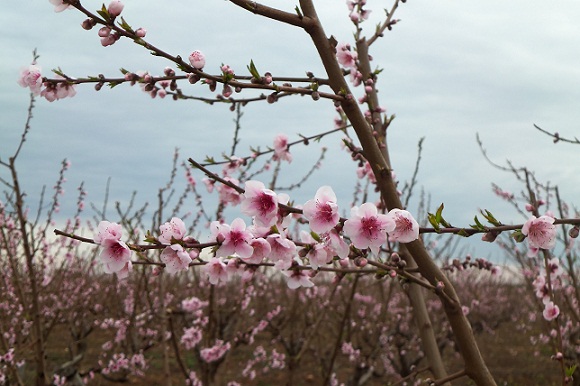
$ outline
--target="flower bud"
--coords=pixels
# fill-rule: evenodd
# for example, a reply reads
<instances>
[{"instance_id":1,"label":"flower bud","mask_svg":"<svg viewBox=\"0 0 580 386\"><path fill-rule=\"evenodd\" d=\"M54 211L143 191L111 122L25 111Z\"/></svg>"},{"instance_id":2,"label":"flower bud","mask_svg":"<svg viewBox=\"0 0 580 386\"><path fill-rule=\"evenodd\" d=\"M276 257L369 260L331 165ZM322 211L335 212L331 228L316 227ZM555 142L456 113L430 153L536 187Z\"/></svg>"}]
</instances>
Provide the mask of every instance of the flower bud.
<instances>
[{"instance_id":1,"label":"flower bud","mask_svg":"<svg viewBox=\"0 0 580 386\"><path fill-rule=\"evenodd\" d=\"M191 53L189 57L190 64L195 68L199 70L203 69L206 63L205 56L202 52L196 50Z\"/></svg>"},{"instance_id":2,"label":"flower bud","mask_svg":"<svg viewBox=\"0 0 580 386\"><path fill-rule=\"evenodd\" d=\"M578 237L580 233L580 228L577 226L575 226L569 230L569 237L573 238L574 239Z\"/></svg>"},{"instance_id":3,"label":"flower bud","mask_svg":"<svg viewBox=\"0 0 580 386\"><path fill-rule=\"evenodd\" d=\"M486 233L482 235L482 241L489 242L491 242L490 243L495 241L500 232L495 231L491 231Z\"/></svg>"},{"instance_id":4,"label":"flower bud","mask_svg":"<svg viewBox=\"0 0 580 386\"><path fill-rule=\"evenodd\" d=\"M116 17L120 15L124 7L123 3L119 0L113 0L109 5L107 10L108 10L109 15L113 17Z\"/></svg>"},{"instance_id":5,"label":"flower bud","mask_svg":"<svg viewBox=\"0 0 580 386\"><path fill-rule=\"evenodd\" d=\"M81 24L82 28L86 30L90 30L92 29L94 25L93 24L92 19L88 18L89 19L85 19Z\"/></svg>"},{"instance_id":6,"label":"flower bud","mask_svg":"<svg viewBox=\"0 0 580 386\"><path fill-rule=\"evenodd\" d=\"M270 104L272 104L276 102L277 100L277 94L275 93L273 93L267 96L267 102Z\"/></svg>"},{"instance_id":7,"label":"flower bud","mask_svg":"<svg viewBox=\"0 0 580 386\"><path fill-rule=\"evenodd\" d=\"M354 262L356 266L362 268L366 266L368 262L366 258L362 257L358 257L356 258L355 258Z\"/></svg>"},{"instance_id":8,"label":"flower bud","mask_svg":"<svg viewBox=\"0 0 580 386\"><path fill-rule=\"evenodd\" d=\"M198 75L191 73L189 74L188 75L188 80L190 84L194 84L198 82L200 79L200 77Z\"/></svg>"},{"instance_id":9,"label":"flower bud","mask_svg":"<svg viewBox=\"0 0 580 386\"><path fill-rule=\"evenodd\" d=\"M146 29L142 28L138 28L135 32L135 35L140 38L144 38L145 37L147 32Z\"/></svg>"},{"instance_id":10,"label":"flower bud","mask_svg":"<svg viewBox=\"0 0 580 386\"><path fill-rule=\"evenodd\" d=\"M318 101L320 99L320 95L319 92L316 91L312 93L311 96L314 101Z\"/></svg>"},{"instance_id":11,"label":"flower bud","mask_svg":"<svg viewBox=\"0 0 580 386\"><path fill-rule=\"evenodd\" d=\"M98 36L104 38L102 37L106 37L110 36L111 32L111 28L106 26L101 28L100 28L98 32Z\"/></svg>"}]
</instances>

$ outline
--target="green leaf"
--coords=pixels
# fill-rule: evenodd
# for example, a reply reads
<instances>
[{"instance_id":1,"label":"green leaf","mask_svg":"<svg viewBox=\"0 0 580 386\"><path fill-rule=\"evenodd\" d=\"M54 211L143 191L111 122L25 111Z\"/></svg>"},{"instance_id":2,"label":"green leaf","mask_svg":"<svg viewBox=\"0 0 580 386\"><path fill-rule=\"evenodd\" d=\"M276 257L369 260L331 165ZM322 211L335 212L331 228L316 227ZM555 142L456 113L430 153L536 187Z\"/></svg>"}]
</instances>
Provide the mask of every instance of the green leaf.
<instances>
[{"instance_id":1,"label":"green leaf","mask_svg":"<svg viewBox=\"0 0 580 386\"><path fill-rule=\"evenodd\" d=\"M261 78L261 76L254 63L252 59L250 63L247 67L250 73L255 79L259 81Z\"/></svg>"},{"instance_id":2,"label":"green leaf","mask_svg":"<svg viewBox=\"0 0 580 386\"><path fill-rule=\"evenodd\" d=\"M521 231L522 230L517 230L511 233L513 234L510 235L515 241L519 243L524 241L526 237Z\"/></svg>"},{"instance_id":3,"label":"green leaf","mask_svg":"<svg viewBox=\"0 0 580 386\"><path fill-rule=\"evenodd\" d=\"M444 208L444 204L442 203L439 207L436 212L436 216L438 223L441 222L442 216L442 212Z\"/></svg>"},{"instance_id":4,"label":"green leaf","mask_svg":"<svg viewBox=\"0 0 580 386\"><path fill-rule=\"evenodd\" d=\"M440 231L440 226L439 221L438 221L436 216L431 213L428 213L428 219L431 224L437 233L438 232Z\"/></svg>"},{"instance_id":5,"label":"green leaf","mask_svg":"<svg viewBox=\"0 0 580 386\"><path fill-rule=\"evenodd\" d=\"M445 227L451 227L451 223L450 225L444 218L443 219L442 212L444 208L444 205L443 202L437 210L435 215L437 220L437 223L444 226Z\"/></svg>"},{"instance_id":6,"label":"green leaf","mask_svg":"<svg viewBox=\"0 0 580 386\"><path fill-rule=\"evenodd\" d=\"M486 218L486 220L495 226L499 226L503 225L501 222L496 219L490 211L486 210L485 209L485 214L484 211L481 211L482 215Z\"/></svg>"},{"instance_id":7,"label":"green leaf","mask_svg":"<svg viewBox=\"0 0 580 386\"><path fill-rule=\"evenodd\" d=\"M474 221L476 225L470 225L473 229L482 230L482 231L486 229L485 228L481 223L476 215L475 217L474 215Z\"/></svg>"},{"instance_id":8,"label":"green leaf","mask_svg":"<svg viewBox=\"0 0 580 386\"><path fill-rule=\"evenodd\" d=\"M216 162L214 158L209 156L206 156L205 161L204 159L204 163L214 164Z\"/></svg>"},{"instance_id":9,"label":"green leaf","mask_svg":"<svg viewBox=\"0 0 580 386\"><path fill-rule=\"evenodd\" d=\"M102 6L101 10L97 10L96 12L107 22L110 22L111 20L110 14L104 4L102 4Z\"/></svg>"},{"instance_id":10,"label":"green leaf","mask_svg":"<svg viewBox=\"0 0 580 386\"><path fill-rule=\"evenodd\" d=\"M471 236L466 230L462 228L462 229L458 230L460 231L456 234L464 237L469 237Z\"/></svg>"},{"instance_id":11,"label":"green leaf","mask_svg":"<svg viewBox=\"0 0 580 386\"><path fill-rule=\"evenodd\" d=\"M151 234L149 230L148 230L145 236L145 237L144 241L150 243L154 243L156 242L156 238Z\"/></svg>"},{"instance_id":12,"label":"green leaf","mask_svg":"<svg viewBox=\"0 0 580 386\"><path fill-rule=\"evenodd\" d=\"M126 31L132 33L134 33L134 31L131 26L127 23L123 17L121 17L121 21L119 22L118 23L121 28L122 28Z\"/></svg>"},{"instance_id":13,"label":"green leaf","mask_svg":"<svg viewBox=\"0 0 580 386\"><path fill-rule=\"evenodd\" d=\"M63 72L60 67L56 69L52 69L51 71L57 75L65 77L64 73Z\"/></svg>"},{"instance_id":14,"label":"green leaf","mask_svg":"<svg viewBox=\"0 0 580 386\"><path fill-rule=\"evenodd\" d=\"M568 377L572 377L574 373L578 366L576 363L575 365L567 367L565 370L566 376Z\"/></svg>"},{"instance_id":15,"label":"green leaf","mask_svg":"<svg viewBox=\"0 0 580 386\"><path fill-rule=\"evenodd\" d=\"M313 239L319 243L322 242L322 241L319 235L316 233L312 231L311 230L310 234L313 238Z\"/></svg>"},{"instance_id":16,"label":"green leaf","mask_svg":"<svg viewBox=\"0 0 580 386\"><path fill-rule=\"evenodd\" d=\"M295 8L296 14L297 14L299 18L303 18L303 14L302 14L300 9L297 5Z\"/></svg>"}]
</instances>

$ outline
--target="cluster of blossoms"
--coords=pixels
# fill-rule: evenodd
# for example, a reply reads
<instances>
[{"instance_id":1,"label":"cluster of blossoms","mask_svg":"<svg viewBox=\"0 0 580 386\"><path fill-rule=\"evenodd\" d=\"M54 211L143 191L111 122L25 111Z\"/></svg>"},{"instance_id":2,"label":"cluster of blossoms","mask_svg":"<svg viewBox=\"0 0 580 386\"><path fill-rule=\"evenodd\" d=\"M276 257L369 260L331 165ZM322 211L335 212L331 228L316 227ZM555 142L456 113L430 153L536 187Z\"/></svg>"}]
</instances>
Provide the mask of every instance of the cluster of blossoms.
<instances>
[{"instance_id":1,"label":"cluster of blossoms","mask_svg":"<svg viewBox=\"0 0 580 386\"><path fill-rule=\"evenodd\" d=\"M218 221L210 223L211 236L209 242L214 245L211 256L202 269L212 285L224 282L235 275L241 275L243 281L251 278L255 271L255 266L268 260L287 277L288 286L292 288L312 286L311 277L319 268L332 263L335 259L344 267L349 265L349 239L352 246L359 250L357 256L364 256L366 249L376 255L387 241L405 243L415 241L419 235L419 225L406 210L394 209L386 214L381 214L373 203L367 203L352 208L350 218L341 221L336 195L330 187L324 186L318 189L314 198L303 205L303 218L308 221L311 232L300 231L300 242L296 242L290 237L288 229L292 216L286 205L290 201L287 194L278 194L264 186L262 182L250 180L245 183L245 192L241 195L232 189L239 197L242 213L253 218L253 223L248 227L242 218L236 218L229 224ZM185 250L188 245L195 245L196 241L186 235L186 227L181 219L175 217L161 226L156 242L166 246L159 257L165 265L165 270L171 274L188 269L191 262L199 257L199 249ZM119 272L130 269L130 249L120 241L121 234L120 225L102 221L94 240L103 247L101 258L108 272Z\"/></svg>"},{"instance_id":2,"label":"cluster of blossoms","mask_svg":"<svg viewBox=\"0 0 580 386\"><path fill-rule=\"evenodd\" d=\"M366 0L347 0L346 2L350 12L349 16L353 23L357 24L364 20L368 19L369 15L371 11L363 9L366 4Z\"/></svg>"},{"instance_id":3,"label":"cluster of blossoms","mask_svg":"<svg viewBox=\"0 0 580 386\"><path fill-rule=\"evenodd\" d=\"M54 84L54 83L45 81L42 75L41 67L34 63L26 67L22 68L19 77L17 81L20 86L25 87L29 87L31 92L35 95L39 95L45 98L50 102L68 97L72 97L77 94L73 84L63 83ZM55 78L62 79L66 79L58 74Z\"/></svg>"},{"instance_id":4,"label":"cluster of blossoms","mask_svg":"<svg viewBox=\"0 0 580 386\"><path fill-rule=\"evenodd\" d=\"M553 301L553 292L559 286L561 278L564 272L557 257L555 257L547 261L546 267L536 278L533 283L535 293L537 298L541 299L544 306L543 316L548 322L559 316L560 310L558 306ZM548 283L549 279L550 286Z\"/></svg>"}]
</instances>

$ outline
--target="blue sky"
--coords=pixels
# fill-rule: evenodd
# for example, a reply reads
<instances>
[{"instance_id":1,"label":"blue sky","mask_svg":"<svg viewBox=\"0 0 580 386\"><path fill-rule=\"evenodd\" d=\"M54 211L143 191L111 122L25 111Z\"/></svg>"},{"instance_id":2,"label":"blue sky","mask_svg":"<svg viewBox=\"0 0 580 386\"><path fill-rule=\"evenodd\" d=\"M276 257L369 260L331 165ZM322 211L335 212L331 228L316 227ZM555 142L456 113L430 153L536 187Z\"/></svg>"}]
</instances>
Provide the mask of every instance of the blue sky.
<instances>
[{"instance_id":1,"label":"blue sky","mask_svg":"<svg viewBox=\"0 0 580 386\"><path fill-rule=\"evenodd\" d=\"M563 144L554 146L549 139L533 129L533 123L568 136L578 136L580 88L580 2L562 1L550 5L537 1L422 1L410 0L396 11L401 22L371 48L374 64L385 69L379 80L380 99L390 114L398 115L388 132L394 167L401 181L409 178L414 167L418 139L425 137L423 160L418 182L431 196L431 211L444 201L448 220L455 225L467 225L480 208L488 208L505 222L521 221L507 205L494 198L490 186L492 181L516 193L523 188L485 162L474 139L478 132L493 159L499 162L509 159L517 166L528 166L541 179L560 185L564 199L573 200L580 194L576 168L580 148ZM234 115L224 106L209 106L189 101L153 100L137 88L125 86L95 92L90 86L80 86L76 97L51 103L38 99L32 131L18 164L23 184L33 200L44 184L51 188L63 157L73 162L67 181L68 204L63 205L63 217L74 208L76 186L84 180L89 200L100 206L108 176L112 178L111 200L125 202L136 189L142 200L154 201L158 189L166 182L174 149L179 146L182 159L192 157L201 160L207 155L217 156L230 149ZM254 16L223 0L150 2L126 0L123 15L132 26L148 29L147 40L169 52L185 56L197 49L206 53L208 71L218 73L220 63L227 63L241 75L252 58L261 70L287 76L303 76L306 71L324 74L313 47L304 31ZM77 11L54 12L49 1L26 1L15 2L0 13L0 156L5 160L17 144L26 116L28 93L15 83L20 68L30 63L32 50L37 47L44 72L60 66L69 76L104 75L117 76L119 67L161 74L167 63L130 42L121 41L108 48L100 47L97 30L85 31L79 27L84 17ZM239 155L247 155L249 146L271 146L275 134L285 132L291 140L333 128L334 109L331 103L293 96L273 105L255 104L245 109ZM295 162L283 173L287 182L293 182L316 157L320 145L331 148L324 166L301 191L290 194L300 204L312 197L319 185L332 185L345 209L351 198L355 167L340 149L340 136L326 137L322 144L295 150ZM352 41L352 28L344 1L324 0L315 2L328 34L340 41ZM372 10L369 31L379 21L386 3L368 0L368 8ZM265 4L293 9L295 4L279 0L271 0ZM100 2L83 1L88 9L100 8ZM203 88L198 85L184 88L194 94Z\"/></svg>"}]
</instances>

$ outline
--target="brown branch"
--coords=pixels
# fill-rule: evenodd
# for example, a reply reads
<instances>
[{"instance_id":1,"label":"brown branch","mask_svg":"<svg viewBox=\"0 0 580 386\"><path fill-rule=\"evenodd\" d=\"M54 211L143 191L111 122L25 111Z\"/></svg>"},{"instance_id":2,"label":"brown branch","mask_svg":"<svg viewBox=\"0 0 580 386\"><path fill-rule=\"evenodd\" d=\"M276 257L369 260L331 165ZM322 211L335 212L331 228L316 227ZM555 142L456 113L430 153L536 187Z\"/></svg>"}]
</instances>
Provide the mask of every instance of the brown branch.
<instances>
[{"instance_id":1,"label":"brown branch","mask_svg":"<svg viewBox=\"0 0 580 386\"><path fill-rule=\"evenodd\" d=\"M294 14L290 13L274 8L263 5L254 1L244 0L228 0L232 3L236 5L245 10L261 16L299 27L304 28L303 18L298 14Z\"/></svg>"}]
</instances>

